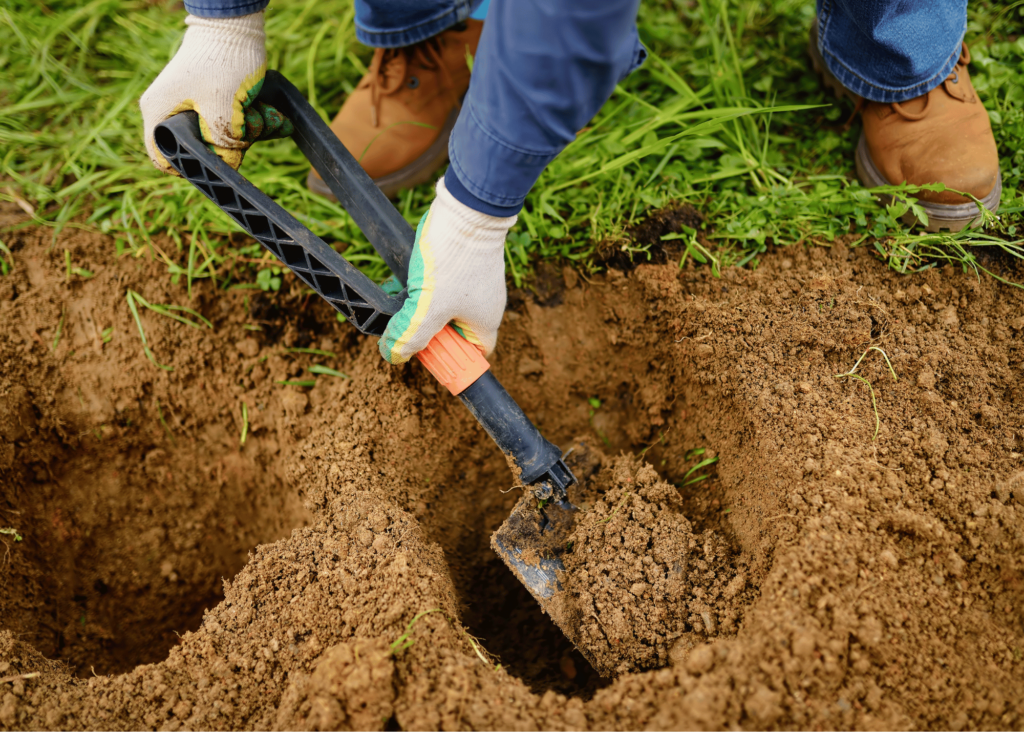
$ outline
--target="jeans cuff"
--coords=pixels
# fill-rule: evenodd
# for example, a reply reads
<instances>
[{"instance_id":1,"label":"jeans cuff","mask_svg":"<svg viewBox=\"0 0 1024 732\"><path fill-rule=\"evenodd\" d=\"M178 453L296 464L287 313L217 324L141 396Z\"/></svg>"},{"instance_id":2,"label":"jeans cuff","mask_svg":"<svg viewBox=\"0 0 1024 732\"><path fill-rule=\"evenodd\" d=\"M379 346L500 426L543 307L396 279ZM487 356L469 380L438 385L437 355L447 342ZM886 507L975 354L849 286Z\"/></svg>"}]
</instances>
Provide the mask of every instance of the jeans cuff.
<instances>
[{"instance_id":1,"label":"jeans cuff","mask_svg":"<svg viewBox=\"0 0 1024 732\"><path fill-rule=\"evenodd\" d=\"M523 207L522 201L518 205L506 206L498 206L481 199L472 194L459 179L454 166L449 166L444 176L445 187L456 200L474 210L491 216L506 217L517 215Z\"/></svg>"},{"instance_id":2,"label":"jeans cuff","mask_svg":"<svg viewBox=\"0 0 1024 732\"><path fill-rule=\"evenodd\" d=\"M201 0L191 2L187 0L184 4L186 11L192 15L204 18L230 18L244 16L264 10L269 5L269 0L236 0L232 2L205 2Z\"/></svg>"},{"instance_id":3,"label":"jeans cuff","mask_svg":"<svg viewBox=\"0 0 1024 732\"><path fill-rule=\"evenodd\" d=\"M473 8L473 3L469 0L457 3L454 7L434 17L415 26L384 32L371 30L360 27L357 20L356 34L357 38L362 44L375 48L399 48L413 45L428 39L469 18Z\"/></svg>"},{"instance_id":4,"label":"jeans cuff","mask_svg":"<svg viewBox=\"0 0 1024 732\"><path fill-rule=\"evenodd\" d=\"M827 41L828 33L826 27L819 23L818 32L818 49L828 70L848 91L869 101L886 104L904 102L926 94L940 85L952 72L960 58L966 27L961 31L958 41L950 54L943 62L937 71L926 75L922 80L910 85L899 87L886 86L877 80L870 80L856 71L835 52Z\"/></svg>"},{"instance_id":5,"label":"jeans cuff","mask_svg":"<svg viewBox=\"0 0 1024 732\"><path fill-rule=\"evenodd\" d=\"M467 97L449 141L450 170L457 179L457 184L475 199L493 208L486 211L471 201L461 201L472 207L485 213L500 209L501 213L490 214L507 216L521 209L527 195L542 172L561 150L530 150L517 147L501 139L482 124L475 113L470 97Z\"/></svg>"},{"instance_id":6,"label":"jeans cuff","mask_svg":"<svg viewBox=\"0 0 1024 732\"><path fill-rule=\"evenodd\" d=\"M623 81L636 70L645 63L648 56L648 52L637 35L635 42L635 46L633 54L633 59L630 66L619 80L619 84Z\"/></svg>"}]
</instances>

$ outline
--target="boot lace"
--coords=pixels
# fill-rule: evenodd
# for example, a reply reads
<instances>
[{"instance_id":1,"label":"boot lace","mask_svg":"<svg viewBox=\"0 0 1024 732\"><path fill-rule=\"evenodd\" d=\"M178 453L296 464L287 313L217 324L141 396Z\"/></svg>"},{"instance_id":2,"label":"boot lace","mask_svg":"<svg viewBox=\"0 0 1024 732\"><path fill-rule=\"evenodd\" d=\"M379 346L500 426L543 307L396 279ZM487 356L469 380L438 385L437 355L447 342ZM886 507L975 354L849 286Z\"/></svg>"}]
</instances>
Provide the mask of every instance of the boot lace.
<instances>
[{"instance_id":1,"label":"boot lace","mask_svg":"<svg viewBox=\"0 0 1024 732\"><path fill-rule=\"evenodd\" d=\"M456 108L460 108L460 102L456 90L456 86L449 70L443 61L440 42L436 36L413 45L399 48L376 50L369 70L371 98L371 123L373 127L379 126L379 116L381 100L400 91L404 86L413 89L419 87L420 79L412 72L414 61L419 66L433 72L437 72L440 78L442 92L450 96ZM397 78L400 73L402 78Z\"/></svg>"},{"instance_id":2,"label":"boot lace","mask_svg":"<svg viewBox=\"0 0 1024 732\"><path fill-rule=\"evenodd\" d=\"M931 92L924 95L924 106L920 112L911 112L902 107L900 103L896 102L891 103L892 109L906 120L911 121L917 121L924 118L927 113L931 96ZM969 50L966 43L962 43L960 55L956 65L946 79L955 84L959 83L959 72L961 67L966 67L969 63L971 58ZM936 89L944 86L944 84L940 84Z\"/></svg>"}]
</instances>

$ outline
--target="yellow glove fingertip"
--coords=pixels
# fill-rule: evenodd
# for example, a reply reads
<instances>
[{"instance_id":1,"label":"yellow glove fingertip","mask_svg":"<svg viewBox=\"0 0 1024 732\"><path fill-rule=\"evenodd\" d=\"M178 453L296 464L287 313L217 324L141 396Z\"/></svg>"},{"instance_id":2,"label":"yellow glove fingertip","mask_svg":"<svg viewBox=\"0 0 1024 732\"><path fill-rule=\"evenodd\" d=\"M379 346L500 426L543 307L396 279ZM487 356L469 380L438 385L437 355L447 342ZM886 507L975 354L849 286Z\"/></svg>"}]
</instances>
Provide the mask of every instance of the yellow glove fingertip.
<instances>
[{"instance_id":1,"label":"yellow glove fingertip","mask_svg":"<svg viewBox=\"0 0 1024 732\"><path fill-rule=\"evenodd\" d=\"M239 169L243 161L245 150L243 149L226 148L214 146L214 150L221 159L235 170Z\"/></svg>"}]
</instances>

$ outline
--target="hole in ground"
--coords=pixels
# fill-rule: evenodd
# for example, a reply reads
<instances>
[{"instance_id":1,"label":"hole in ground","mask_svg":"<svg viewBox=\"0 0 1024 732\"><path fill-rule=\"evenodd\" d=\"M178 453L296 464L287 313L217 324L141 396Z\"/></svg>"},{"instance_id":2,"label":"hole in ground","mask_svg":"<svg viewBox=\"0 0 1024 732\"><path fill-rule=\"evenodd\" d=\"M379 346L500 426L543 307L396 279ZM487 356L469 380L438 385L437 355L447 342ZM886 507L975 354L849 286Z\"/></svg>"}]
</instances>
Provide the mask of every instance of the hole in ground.
<instances>
[{"instance_id":1,"label":"hole in ground","mask_svg":"<svg viewBox=\"0 0 1024 732\"><path fill-rule=\"evenodd\" d=\"M22 445L15 468L6 474L0 524L16 524L22 537L0 582L0 606L9 610L2 625L52 659L66 661L78 676L126 672L140 664L161 661L183 633L199 627L205 610L222 600L222 578L232 578L243 565L252 546L280 538L309 519L295 494L259 463L260 438L253 438L242 452L221 426L209 426L192 439L180 433L174 445L167 438L155 414L121 414L121 426L104 424L73 448L53 436ZM172 421L172 409L163 404L163 416Z\"/></svg>"},{"instance_id":2,"label":"hole in ground","mask_svg":"<svg viewBox=\"0 0 1024 732\"><path fill-rule=\"evenodd\" d=\"M505 460L482 431L470 438L465 458L461 460L455 474L438 481L442 488L431 503L421 522L429 538L442 546L462 609L462 619L471 634L481 640L484 647L511 674L519 678L536 694L551 690L570 696L588 697L605 683L572 644L542 611L538 603L490 548L490 536L506 518L520 495L519 489L503 493L512 482Z\"/></svg>"},{"instance_id":3,"label":"hole in ground","mask_svg":"<svg viewBox=\"0 0 1024 732\"><path fill-rule=\"evenodd\" d=\"M431 479L440 487L420 520L429 538L442 546L462 606L462 621L509 673L519 678L536 694L550 690L586 699L611 681L601 677L542 610L537 602L490 548L490 536L507 517L521 494L519 488L502 494L512 483L507 464L481 429L464 437L464 450L451 474ZM542 428L548 438L565 447L573 444L573 436L590 436L593 444L610 458L623 451L638 453L646 448L645 458L670 484L682 485L686 472L703 458L691 454L705 442L694 420L687 420L682 397L664 411L665 423L654 443L640 443L631 438L631 427L639 418L628 390L618 389L595 410L586 395L572 395L581 408L563 410L556 425ZM686 515L697 532L713 529L730 541L723 509L724 498L711 466L699 474L709 473L709 478L680 490ZM516 397L517 379L512 376L504 381ZM628 371L628 364L611 364L608 370ZM565 387L555 381L543 391L559 391ZM529 397L521 400L529 414Z\"/></svg>"}]
</instances>

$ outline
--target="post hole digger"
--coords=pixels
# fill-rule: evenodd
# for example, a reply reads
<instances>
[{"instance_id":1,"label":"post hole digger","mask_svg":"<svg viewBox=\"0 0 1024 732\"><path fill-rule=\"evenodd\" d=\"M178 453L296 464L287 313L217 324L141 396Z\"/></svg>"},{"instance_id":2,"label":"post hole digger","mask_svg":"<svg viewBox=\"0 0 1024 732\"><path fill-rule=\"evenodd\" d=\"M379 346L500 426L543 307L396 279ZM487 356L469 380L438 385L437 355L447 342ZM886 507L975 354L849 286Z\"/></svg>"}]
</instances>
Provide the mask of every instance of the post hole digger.
<instances>
[{"instance_id":1,"label":"post hole digger","mask_svg":"<svg viewBox=\"0 0 1024 732\"><path fill-rule=\"evenodd\" d=\"M495 377L481 353L448 324L416 358L466 406L514 466L525 491L507 519L490 540L493 549L573 642L578 635L567 619L561 597L562 554L573 527L576 509L569 500L568 487L577 481L556 446L545 439ZM182 112L156 126L155 144L168 163L363 333L379 337L407 297L407 290L390 296L265 194L211 151L202 139L196 112ZM268 71L259 98L288 117L294 125L294 141L374 247L401 285L406 285L415 232L298 91L280 72Z\"/></svg>"}]
</instances>

